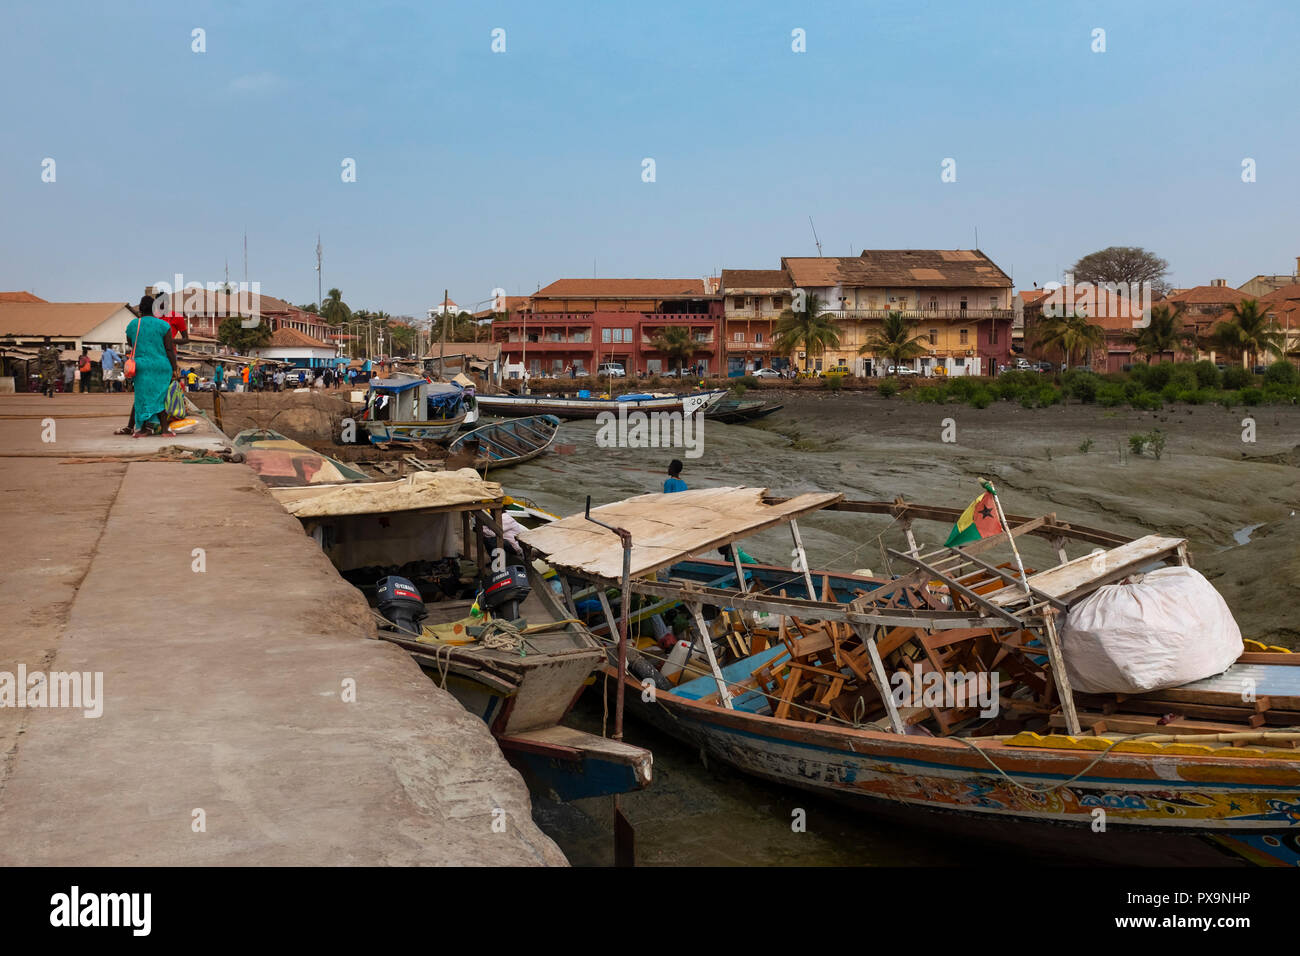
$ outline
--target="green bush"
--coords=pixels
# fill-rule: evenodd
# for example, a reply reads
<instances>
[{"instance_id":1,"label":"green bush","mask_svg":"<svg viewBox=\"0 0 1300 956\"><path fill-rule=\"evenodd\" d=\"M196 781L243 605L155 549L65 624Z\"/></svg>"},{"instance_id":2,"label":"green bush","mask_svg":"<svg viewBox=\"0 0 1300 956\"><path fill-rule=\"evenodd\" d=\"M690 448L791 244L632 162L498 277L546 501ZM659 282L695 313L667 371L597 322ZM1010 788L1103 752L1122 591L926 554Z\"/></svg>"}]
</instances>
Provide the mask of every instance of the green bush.
<instances>
[{"instance_id":1,"label":"green bush","mask_svg":"<svg viewBox=\"0 0 1300 956\"><path fill-rule=\"evenodd\" d=\"M1043 384L1036 391L1035 396L1037 407L1045 408L1055 404L1061 401L1061 392L1053 385Z\"/></svg>"},{"instance_id":2,"label":"green bush","mask_svg":"<svg viewBox=\"0 0 1300 956\"><path fill-rule=\"evenodd\" d=\"M1207 389L1189 389L1179 392L1176 400L1187 404L1196 405L1204 404L1213 399L1213 393Z\"/></svg>"},{"instance_id":3,"label":"green bush","mask_svg":"<svg viewBox=\"0 0 1300 956\"><path fill-rule=\"evenodd\" d=\"M910 394L916 401L924 403L940 404L945 402L946 396L942 388L931 386L923 386L913 390Z\"/></svg>"},{"instance_id":4,"label":"green bush","mask_svg":"<svg viewBox=\"0 0 1300 956\"><path fill-rule=\"evenodd\" d=\"M1242 389L1240 393L1240 400L1242 404L1249 406L1257 406L1263 403L1264 398L1264 394L1262 390L1256 387L1248 387Z\"/></svg>"},{"instance_id":5,"label":"green bush","mask_svg":"<svg viewBox=\"0 0 1300 956\"><path fill-rule=\"evenodd\" d=\"M1288 361L1282 360L1269 365L1263 377L1265 384L1285 385L1290 386L1300 384L1300 371Z\"/></svg>"},{"instance_id":6,"label":"green bush","mask_svg":"<svg viewBox=\"0 0 1300 956\"><path fill-rule=\"evenodd\" d=\"M1159 391L1169 384L1175 369L1175 363L1167 361L1151 365L1135 365L1131 371L1132 379L1142 386L1143 390Z\"/></svg>"},{"instance_id":7,"label":"green bush","mask_svg":"<svg viewBox=\"0 0 1300 956\"><path fill-rule=\"evenodd\" d=\"M1163 407L1163 402L1160 395L1156 392L1142 391L1130 398L1130 404L1134 409L1143 410L1158 410Z\"/></svg>"},{"instance_id":8,"label":"green bush","mask_svg":"<svg viewBox=\"0 0 1300 956\"><path fill-rule=\"evenodd\" d=\"M1129 397L1126 393L1124 385L1119 383L1105 382L1097 388L1096 402L1103 407L1116 407L1124 404L1129 401Z\"/></svg>"},{"instance_id":9,"label":"green bush","mask_svg":"<svg viewBox=\"0 0 1300 956\"><path fill-rule=\"evenodd\" d=\"M973 407L979 409L987 408L995 399L992 390L984 385L974 390L969 399L969 404Z\"/></svg>"},{"instance_id":10,"label":"green bush","mask_svg":"<svg viewBox=\"0 0 1300 956\"><path fill-rule=\"evenodd\" d=\"M1238 390L1247 388L1254 384L1254 378L1247 370L1239 366L1231 365L1222 372L1221 387L1227 390Z\"/></svg>"},{"instance_id":11,"label":"green bush","mask_svg":"<svg viewBox=\"0 0 1300 956\"><path fill-rule=\"evenodd\" d=\"M1191 365L1199 385L1204 388L1220 388L1222 375L1216 365L1207 359L1198 361Z\"/></svg>"},{"instance_id":12,"label":"green bush","mask_svg":"<svg viewBox=\"0 0 1300 956\"><path fill-rule=\"evenodd\" d=\"M1241 404L1240 393L1235 391L1220 391L1217 398L1217 402L1226 409L1230 409L1235 406Z\"/></svg>"},{"instance_id":13,"label":"green bush","mask_svg":"<svg viewBox=\"0 0 1300 956\"><path fill-rule=\"evenodd\" d=\"M1066 395L1076 398L1085 403L1092 403L1096 401L1098 390L1103 380L1096 374L1090 371L1082 370L1069 370L1062 376L1062 386Z\"/></svg>"},{"instance_id":14,"label":"green bush","mask_svg":"<svg viewBox=\"0 0 1300 956\"><path fill-rule=\"evenodd\" d=\"M1019 396L1019 402L1021 406L1027 409L1032 409L1037 407L1037 402L1036 397L1032 391L1028 390L1024 390Z\"/></svg>"},{"instance_id":15,"label":"green bush","mask_svg":"<svg viewBox=\"0 0 1300 956\"><path fill-rule=\"evenodd\" d=\"M1093 439L1087 438L1082 441L1078 447L1080 452L1087 454L1095 443Z\"/></svg>"},{"instance_id":16,"label":"green bush","mask_svg":"<svg viewBox=\"0 0 1300 956\"><path fill-rule=\"evenodd\" d=\"M879 386L879 394L885 398L890 398L898 393L900 385L897 379L891 378L887 378L882 380Z\"/></svg>"},{"instance_id":17,"label":"green bush","mask_svg":"<svg viewBox=\"0 0 1300 956\"><path fill-rule=\"evenodd\" d=\"M841 391L844 375L837 373L827 374L825 380L825 384L828 389L833 392Z\"/></svg>"},{"instance_id":18,"label":"green bush","mask_svg":"<svg viewBox=\"0 0 1300 956\"><path fill-rule=\"evenodd\" d=\"M1148 433L1136 433L1129 436L1130 449L1134 455L1142 455L1148 451L1159 461L1162 457L1166 443L1166 437L1160 429L1154 429Z\"/></svg>"}]
</instances>

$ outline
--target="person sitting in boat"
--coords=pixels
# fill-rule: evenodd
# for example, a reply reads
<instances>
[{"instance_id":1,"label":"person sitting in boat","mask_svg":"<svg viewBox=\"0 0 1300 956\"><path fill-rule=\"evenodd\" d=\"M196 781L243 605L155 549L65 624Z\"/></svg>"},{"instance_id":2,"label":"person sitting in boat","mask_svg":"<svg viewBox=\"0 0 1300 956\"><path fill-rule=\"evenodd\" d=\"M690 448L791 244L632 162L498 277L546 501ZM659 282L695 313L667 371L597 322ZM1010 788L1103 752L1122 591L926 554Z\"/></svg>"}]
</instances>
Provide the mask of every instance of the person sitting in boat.
<instances>
[{"instance_id":1,"label":"person sitting in boat","mask_svg":"<svg viewBox=\"0 0 1300 956\"><path fill-rule=\"evenodd\" d=\"M683 467L683 463L677 459L673 459L668 466L668 473L669 477L665 480L663 488L664 493L673 493L688 490L688 485L679 477Z\"/></svg>"}]
</instances>

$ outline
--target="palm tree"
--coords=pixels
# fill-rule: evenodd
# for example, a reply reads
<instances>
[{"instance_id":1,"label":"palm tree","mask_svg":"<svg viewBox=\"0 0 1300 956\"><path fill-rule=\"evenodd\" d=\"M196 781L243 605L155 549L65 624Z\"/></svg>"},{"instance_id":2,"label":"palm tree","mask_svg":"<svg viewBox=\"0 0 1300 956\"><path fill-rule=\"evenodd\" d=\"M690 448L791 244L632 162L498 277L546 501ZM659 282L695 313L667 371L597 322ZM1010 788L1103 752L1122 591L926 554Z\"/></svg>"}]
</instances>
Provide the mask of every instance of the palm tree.
<instances>
[{"instance_id":1,"label":"palm tree","mask_svg":"<svg viewBox=\"0 0 1300 956\"><path fill-rule=\"evenodd\" d=\"M337 327L343 324L351 317L352 313L342 299L340 290L332 287L329 291L320 313L323 319L332 326Z\"/></svg>"},{"instance_id":2,"label":"palm tree","mask_svg":"<svg viewBox=\"0 0 1300 956\"><path fill-rule=\"evenodd\" d=\"M1247 299L1230 306L1231 319L1219 322L1209 338L1217 347L1240 355L1244 366L1249 358L1251 367L1260 353L1281 357L1283 350L1283 333L1276 328L1275 323L1260 306L1256 299Z\"/></svg>"},{"instance_id":3,"label":"palm tree","mask_svg":"<svg viewBox=\"0 0 1300 956\"><path fill-rule=\"evenodd\" d=\"M824 311L820 297L815 294L807 294L804 299L804 306L802 310L787 309L782 312L774 331L776 350L791 355L797 348L805 351L805 372L809 371L812 356L821 354L828 348L837 348L840 343L840 332L830 315Z\"/></svg>"},{"instance_id":4,"label":"palm tree","mask_svg":"<svg viewBox=\"0 0 1300 956\"><path fill-rule=\"evenodd\" d=\"M655 333L652 337L653 347L672 360L674 373L679 373L683 365L691 358L695 351L695 344L688 329L680 326L669 326Z\"/></svg>"},{"instance_id":5,"label":"palm tree","mask_svg":"<svg viewBox=\"0 0 1300 956\"><path fill-rule=\"evenodd\" d=\"M1065 317L1045 318L1035 330L1034 339L1042 349L1059 349L1064 356L1066 366L1072 366L1075 353L1080 351L1086 354L1092 349L1102 347L1105 342L1105 329L1101 326L1090 322L1086 316L1077 312Z\"/></svg>"},{"instance_id":6,"label":"palm tree","mask_svg":"<svg viewBox=\"0 0 1300 956\"><path fill-rule=\"evenodd\" d=\"M1134 345L1133 355L1145 355L1148 366L1154 357L1168 353L1190 354L1193 350L1191 340L1195 334L1184 328L1181 310L1174 310L1163 304L1152 309L1149 323L1144 327L1134 329L1126 333L1125 339Z\"/></svg>"},{"instance_id":7,"label":"palm tree","mask_svg":"<svg viewBox=\"0 0 1300 956\"><path fill-rule=\"evenodd\" d=\"M922 336L911 337L915 326L907 322L900 311L890 311L879 330L873 332L868 340L859 350L859 354L870 352L877 357L888 358L890 365L898 365L922 356L928 353L928 340Z\"/></svg>"}]
</instances>

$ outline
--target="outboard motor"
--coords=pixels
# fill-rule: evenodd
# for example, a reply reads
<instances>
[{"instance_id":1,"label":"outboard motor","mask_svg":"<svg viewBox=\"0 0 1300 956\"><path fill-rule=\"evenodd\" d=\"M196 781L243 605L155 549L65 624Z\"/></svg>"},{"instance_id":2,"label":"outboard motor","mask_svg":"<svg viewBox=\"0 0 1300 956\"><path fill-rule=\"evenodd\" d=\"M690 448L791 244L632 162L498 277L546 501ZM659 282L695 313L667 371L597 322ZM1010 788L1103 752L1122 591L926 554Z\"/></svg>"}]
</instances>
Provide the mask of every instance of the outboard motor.
<instances>
[{"instance_id":1,"label":"outboard motor","mask_svg":"<svg viewBox=\"0 0 1300 956\"><path fill-rule=\"evenodd\" d=\"M378 609L382 616L400 630L410 634L418 635L422 633L422 621L427 615L427 610L416 587L410 580L399 576L391 575L378 580L377 585Z\"/></svg>"},{"instance_id":2,"label":"outboard motor","mask_svg":"<svg viewBox=\"0 0 1300 956\"><path fill-rule=\"evenodd\" d=\"M510 566L502 571L494 573L484 584L479 604L486 611L492 611L496 616L509 620L517 619L519 605L531 592L526 570L523 566Z\"/></svg>"}]
</instances>

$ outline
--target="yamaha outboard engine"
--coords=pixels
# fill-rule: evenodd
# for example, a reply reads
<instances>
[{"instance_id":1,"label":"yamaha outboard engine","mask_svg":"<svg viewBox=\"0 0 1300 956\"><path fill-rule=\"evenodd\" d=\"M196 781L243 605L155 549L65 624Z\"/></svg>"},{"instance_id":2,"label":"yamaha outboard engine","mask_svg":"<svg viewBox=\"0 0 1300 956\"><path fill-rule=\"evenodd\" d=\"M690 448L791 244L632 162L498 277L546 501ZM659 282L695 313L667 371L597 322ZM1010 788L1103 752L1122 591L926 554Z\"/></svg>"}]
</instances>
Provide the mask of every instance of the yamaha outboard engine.
<instances>
[{"instance_id":1,"label":"yamaha outboard engine","mask_svg":"<svg viewBox=\"0 0 1300 956\"><path fill-rule=\"evenodd\" d=\"M479 604L483 609L492 611L496 616L509 620L517 619L519 604L532 592L524 566L510 566L486 579Z\"/></svg>"},{"instance_id":2,"label":"yamaha outboard engine","mask_svg":"<svg viewBox=\"0 0 1300 956\"><path fill-rule=\"evenodd\" d=\"M410 580L399 576L391 575L377 581L378 611L399 630L416 635L422 634L422 621L427 615L427 610L416 587Z\"/></svg>"}]
</instances>

